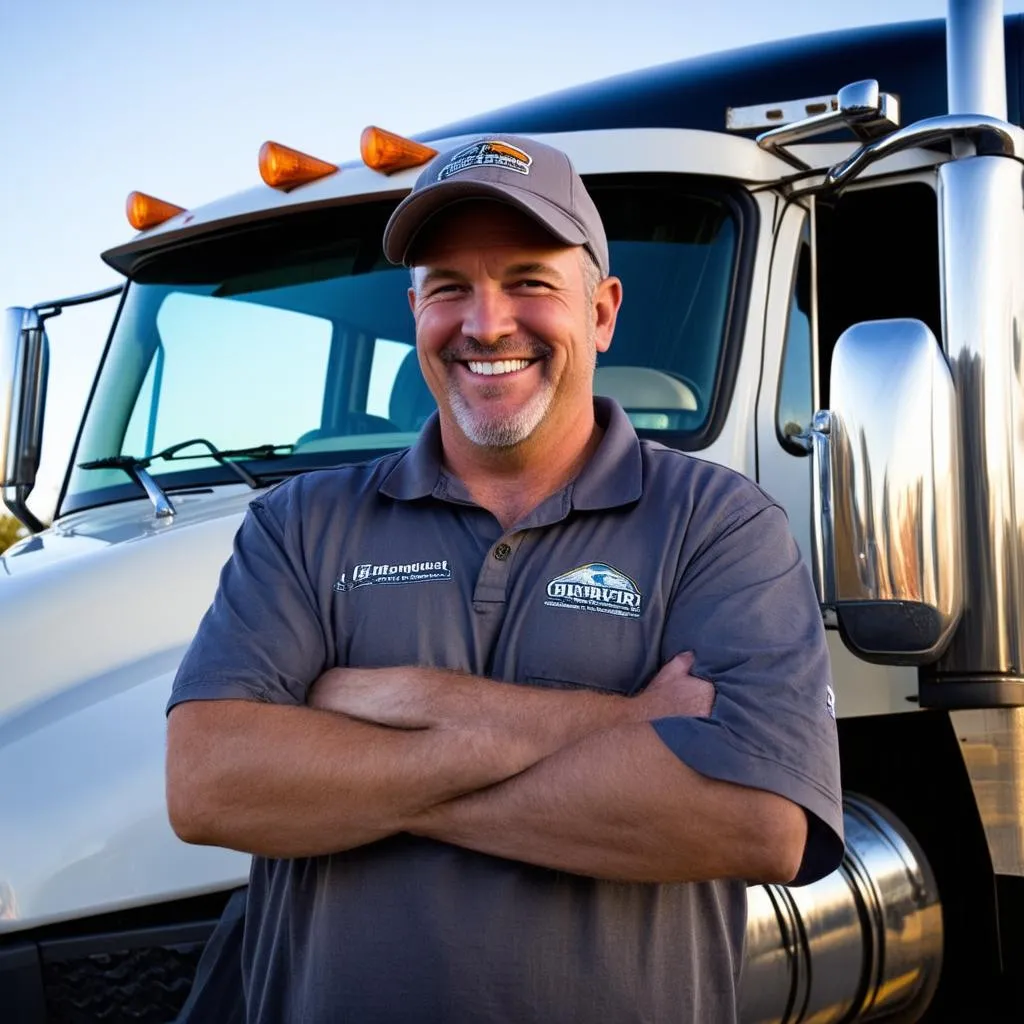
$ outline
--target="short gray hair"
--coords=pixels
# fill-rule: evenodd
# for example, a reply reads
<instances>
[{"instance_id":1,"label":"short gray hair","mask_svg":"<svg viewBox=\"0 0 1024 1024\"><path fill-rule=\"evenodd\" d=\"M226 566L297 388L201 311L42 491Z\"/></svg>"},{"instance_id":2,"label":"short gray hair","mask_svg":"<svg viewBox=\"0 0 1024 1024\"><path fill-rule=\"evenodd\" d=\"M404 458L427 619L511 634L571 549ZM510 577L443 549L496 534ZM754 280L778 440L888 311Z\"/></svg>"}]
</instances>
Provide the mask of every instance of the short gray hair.
<instances>
[{"instance_id":1,"label":"short gray hair","mask_svg":"<svg viewBox=\"0 0 1024 1024\"><path fill-rule=\"evenodd\" d=\"M603 278L602 273L594 256L587 248L581 246L581 264L583 276L584 292L588 303L593 300L597 287Z\"/></svg>"}]
</instances>

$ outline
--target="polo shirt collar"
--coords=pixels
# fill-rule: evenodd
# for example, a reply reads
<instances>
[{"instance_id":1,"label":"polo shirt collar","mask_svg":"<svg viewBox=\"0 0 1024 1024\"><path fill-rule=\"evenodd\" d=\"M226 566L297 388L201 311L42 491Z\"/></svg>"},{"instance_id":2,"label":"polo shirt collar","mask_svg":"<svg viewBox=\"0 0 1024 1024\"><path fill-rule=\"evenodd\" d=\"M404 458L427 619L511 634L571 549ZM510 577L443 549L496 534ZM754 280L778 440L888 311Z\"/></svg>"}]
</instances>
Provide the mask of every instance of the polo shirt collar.
<instances>
[{"instance_id":1,"label":"polo shirt collar","mask_svg":"<svg viewBox=\"0 0 1024 1024\"><path fill-rule=\"evenodd\" d=\"M605 431L598 448L570 487L572 508L583 510L597 510L619 507L639 500L642 495L642 457L639 439L625 412L617 402L609 398L594 396L595 419Z\"/></svg>"},{"instance_id":2,"label":"polo shirt collar","mask_svg":"<svg viewBox=\"0 0 1024 1024\"><path fill-rule=\"evenodd\" d=\"M567 488L571 507L581 510L596 510L617 507L639 500L642 494L642 459L639 439L626 414L615 400L602 397L594 397L595 418L605 431L597 450L578 476ZM435 411L427 421L413 446L404 453L380 485L379 492L396 500L415 500L433 495L440 498L459 498L450 488L458 482L448 477L442 466L440 429L438 415Z\"/></svg>"},{"instance_id":3,"label":"polo shirt collar","mask_svg":"<svg viewBox=\"0 0 1024 1024\"><path fill-rule=\"evenodd\" d=\"M416 441L400 458L381 483L379 493L398 500L414 500L433 495L438 488L443 485L443 473L441 455L441 439L438 413L434 411L424 424Z\"/></svg>"}]
</instances>

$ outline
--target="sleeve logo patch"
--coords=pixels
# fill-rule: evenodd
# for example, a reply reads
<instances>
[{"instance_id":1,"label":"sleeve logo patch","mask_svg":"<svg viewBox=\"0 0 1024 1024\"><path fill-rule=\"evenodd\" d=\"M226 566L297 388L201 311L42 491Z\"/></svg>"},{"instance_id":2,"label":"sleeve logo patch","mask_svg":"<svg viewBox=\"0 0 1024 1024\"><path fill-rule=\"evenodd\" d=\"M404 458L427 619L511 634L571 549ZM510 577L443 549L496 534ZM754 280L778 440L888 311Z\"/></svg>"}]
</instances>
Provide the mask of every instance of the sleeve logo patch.
<instances>
[{"instance_id":1,"label":"sleeve logo patch","mask_svg":"<svg viewBox=\"0 0 1024 1024\"><path fill-rule=\"evenodd\" d=\"M450 580L453 576L448 560L439 560L399 564L381 564L363 563L353 566L350 579L348 573L343 572L333 586L335 592L342 593L365 586L378 584L391 585Z\"/></svg>"},{"instance_id":2,"label":"sleeve logo patch","mask_svg":"<svg viewBox=\"0 0 1024 1024\"><path fill-rule=\"evenodd\" d=\"M826 689L826 706L828 714L834 719L836 718L835 695L833 688L827 684Z\"/></svg>"},{"instance_id":3,"label":"sleeve logo patch","mask_svg":"<svg viewBox=\"0 0 1024 1024\"><path fill-rule=\"evenodd\" d=\"M641 615L642 596L635 582L624 574L604 563L589 563L557 577L549 582L546 589L547 597L544 605L637 618Z\"/></svg>"},{"instance_id":4,"label":"sleeve logo patch","mask_svg":"<svg viewBox=\"0 0 1024 1024\"><path fill-rule=\"evenodd\" d=\"M459 151L438 173L437 180L441 181L457 173L481 166L492 166L526 175L530 173L531 157L520 149L503 142L495 140L475 143Z\"/></svg>"}]
</instances>

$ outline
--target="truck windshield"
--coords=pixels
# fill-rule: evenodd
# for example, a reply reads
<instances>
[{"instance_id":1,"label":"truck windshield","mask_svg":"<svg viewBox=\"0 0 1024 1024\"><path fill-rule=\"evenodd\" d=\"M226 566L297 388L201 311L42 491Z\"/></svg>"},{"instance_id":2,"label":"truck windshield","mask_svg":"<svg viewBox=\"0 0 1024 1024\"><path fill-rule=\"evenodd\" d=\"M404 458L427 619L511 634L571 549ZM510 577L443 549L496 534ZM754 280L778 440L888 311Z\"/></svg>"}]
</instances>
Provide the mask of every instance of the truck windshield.
<instances>
[{"instance_id":1,"label":"truck windshield","mask_svg":"<svg viewBox=\"0 0 1024 1024\"><path fill-rule=\"evenodd\" d=\"M410 445L435 406L420 373L414 346L414 327L406 296L410 274L385 262L379 242L394 200L335 207L226 231L155 256L135 271L90 400L61 505L61 513L140 496L138 486L117 469L82 469L79 464L123 455L142 459L194 436L206 438L222 451L277 445L276 458L243 463L262 479L370 457ZM618 399L640 432L681 448L698 448L710 441L716 404L729 382L730 350L739 327L736 296L743 238L754 235L745 206L730 194L679 177L596 178L589 183L608 230L612 272L623 280L625 298L611 350L599 359L594 391ZM194 460L154 461L148 470L166 491L237 482L237 474L196 448Z\"/></svg>"}]
</instances>

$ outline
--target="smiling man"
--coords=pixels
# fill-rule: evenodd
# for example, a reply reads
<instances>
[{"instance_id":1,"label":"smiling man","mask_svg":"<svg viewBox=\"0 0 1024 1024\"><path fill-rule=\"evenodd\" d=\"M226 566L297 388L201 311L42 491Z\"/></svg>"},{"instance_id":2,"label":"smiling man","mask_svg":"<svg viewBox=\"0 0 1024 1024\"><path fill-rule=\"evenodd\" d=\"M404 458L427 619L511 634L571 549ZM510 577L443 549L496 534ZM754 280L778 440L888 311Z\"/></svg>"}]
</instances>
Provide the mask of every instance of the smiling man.
<instances>
[{"instance_id":1,"label":"smiling man","mask_svg":"<svg viewBox=\"0 0 1024 1024\"><path fill-rule=\"evenodd\" d=\"M168 801L172 823L183 839L255 853L241 955L246 1020L255 1022L462 1023L735 1022L748 880L805 883L837 867L842 849L837 747L823 630L810 580L778 506L742 476L638 438L621 408L592 394L596 357L610 348L621 297L598 212L565 154L529 139L492 136L435 158L390 220L383 245L390 260L410 266L419 363L439 408L409 452L291 480L253 502L215 599L174 681L168 735Z\"/></svg>"},{"instance_id":2,"label":"smiling man","mask_svg":"<svg viewBox=\"0 0 1024 1024\"><path fill-rule=\"evenodd\" d=\"M424 376L439 402L441 443L446 463L467 488L507 527L571 479L591 455L602 433L593 416L593 378L597 353L608 349L621 297L620 281L601 274L595 257L582 247L566 246L518 209L487 199L463 199L437 219L430 218L416 240L410 300L417 325L417 343ZM399 219L388 236L393 245L401 247Z\"/></svg>"}]
</instances>

